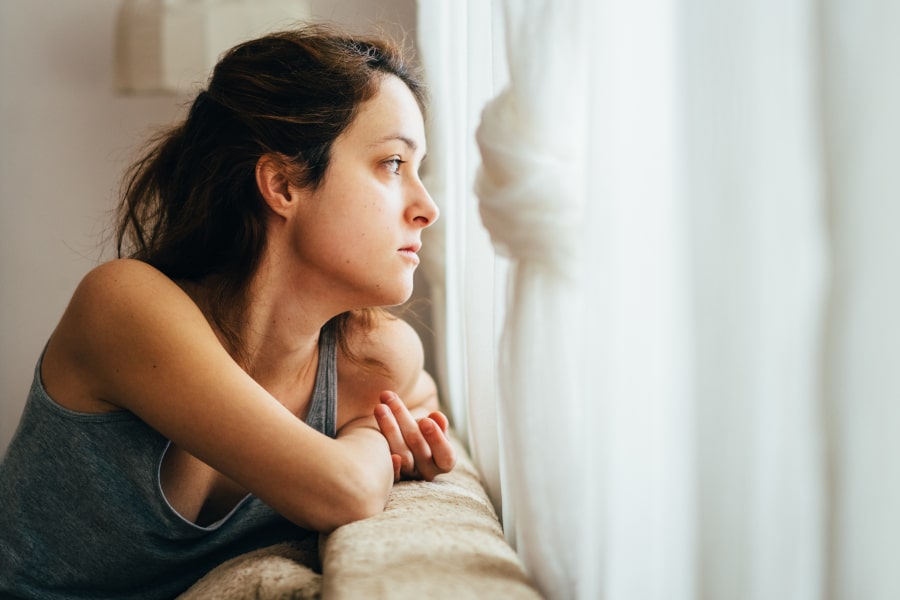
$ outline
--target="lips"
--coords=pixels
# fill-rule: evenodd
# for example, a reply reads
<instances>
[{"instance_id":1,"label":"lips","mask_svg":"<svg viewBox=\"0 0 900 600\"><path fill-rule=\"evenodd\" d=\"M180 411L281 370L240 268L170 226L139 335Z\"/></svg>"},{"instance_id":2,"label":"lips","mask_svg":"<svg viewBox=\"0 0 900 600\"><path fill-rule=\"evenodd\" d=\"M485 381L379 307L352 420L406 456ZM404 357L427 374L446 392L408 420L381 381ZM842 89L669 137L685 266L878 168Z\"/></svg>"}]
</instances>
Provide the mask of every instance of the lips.
<instances>
[{"instance_id":1,"label":"lips","mask_svg":"<svg viewBox=\"0 0 900 600\"><path fill-rule=\"evenodd\" d=\"M416 265L420 264L419 263L419 258L417 255L417 253L421 247L421 243L416 242L410 245L402 247L397 250L400 254L412 262Z\"/></svg>"}]
</instances>

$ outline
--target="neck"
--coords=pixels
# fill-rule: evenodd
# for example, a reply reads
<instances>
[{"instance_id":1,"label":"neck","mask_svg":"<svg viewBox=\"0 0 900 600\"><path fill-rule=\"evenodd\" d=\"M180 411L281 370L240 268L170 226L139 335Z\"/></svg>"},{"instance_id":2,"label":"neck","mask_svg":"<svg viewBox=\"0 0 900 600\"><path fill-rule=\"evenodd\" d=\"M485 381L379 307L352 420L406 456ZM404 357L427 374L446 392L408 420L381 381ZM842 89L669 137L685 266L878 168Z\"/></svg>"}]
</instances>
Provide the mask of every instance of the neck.
<instances>
[{"instance_id":1,"label":"neck","mask_svg":"<svg viewBox=\"0 0 900 600\"><path fill-rule=\"evenodd\" d=\"M207 317L225 347L246 372L277 398L282 399L302 390L314 377L318 361L318 343L321 327L336 313L306 301L296 293L296 286L282 285L273 279L268 270L261 269L251 281L244 299L234 299L236 308L219 317L226 322L220 325L212 317L216 300L212 295L217 283L211 278L197 284L184 286Z\"/></svg>"}]
</instances>

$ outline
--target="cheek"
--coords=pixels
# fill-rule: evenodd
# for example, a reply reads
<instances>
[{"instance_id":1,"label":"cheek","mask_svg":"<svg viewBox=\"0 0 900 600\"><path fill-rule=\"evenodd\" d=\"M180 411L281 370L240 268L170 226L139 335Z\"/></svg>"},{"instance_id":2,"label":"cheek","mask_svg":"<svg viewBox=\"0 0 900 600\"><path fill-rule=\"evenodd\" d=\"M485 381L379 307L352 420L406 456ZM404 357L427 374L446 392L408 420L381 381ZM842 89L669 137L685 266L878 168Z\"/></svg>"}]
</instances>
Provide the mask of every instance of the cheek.
<instances>
[{"instance_id":1,"label":"cheek","mask_svg":"<svg viewBox=\"0 0 900 600\"><path fill-rule=\"evenodd\" d=\"M389 220L389 214L382 203L366 201L358 204L343 220L347 229L354 231L356 236L367 244L374 244L385 241L391 232L391 224Z\"/></svg>"},{"instance_id":2,"label":"cheek","mask_svg":"<svg viewBox=\"0 0 900 600\"><path fill-rule=\"evenodd\" d=\"M309 222L316 229L312 233L319 247L329 247L340 256L340 263L369 264L385 250L385 244L390 245L395 236L390 194L371 181L354 181L349 176L339 185L333 185L318 198L319 203L314 220Z\"/></svg>"}]
</instances>

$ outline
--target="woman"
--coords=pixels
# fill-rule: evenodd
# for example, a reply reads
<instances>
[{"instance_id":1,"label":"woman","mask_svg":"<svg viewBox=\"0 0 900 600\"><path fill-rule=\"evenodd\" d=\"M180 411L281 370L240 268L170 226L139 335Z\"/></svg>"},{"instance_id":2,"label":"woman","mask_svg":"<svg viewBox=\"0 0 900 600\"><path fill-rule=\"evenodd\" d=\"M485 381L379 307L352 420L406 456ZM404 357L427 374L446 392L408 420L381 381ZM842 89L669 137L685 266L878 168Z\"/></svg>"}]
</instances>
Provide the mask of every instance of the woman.
<instances>
[{"instance_id":1,"label":"woman","mask_svg":"<svg viewBox=\"0 0 900 600\"><path fill-rule=\"evenodd\" d=\"M225 54L183 123L157 140L127 176L118 233L120 259L97 267L82 280L41 358L22 421L0 470L0 594L40 598L170 598L184 590L216 564L251 549L335 527L382 512L392 483L401 477L430 479L455 465L432 379L423 370L422 344L408 324L371 307L401 304L410 296L422 231L439 216L417 173L425 154L422 87L395 47L383 41L357 39L319 27L309 27L244 43Z\"/></svg>"}]
</instances>

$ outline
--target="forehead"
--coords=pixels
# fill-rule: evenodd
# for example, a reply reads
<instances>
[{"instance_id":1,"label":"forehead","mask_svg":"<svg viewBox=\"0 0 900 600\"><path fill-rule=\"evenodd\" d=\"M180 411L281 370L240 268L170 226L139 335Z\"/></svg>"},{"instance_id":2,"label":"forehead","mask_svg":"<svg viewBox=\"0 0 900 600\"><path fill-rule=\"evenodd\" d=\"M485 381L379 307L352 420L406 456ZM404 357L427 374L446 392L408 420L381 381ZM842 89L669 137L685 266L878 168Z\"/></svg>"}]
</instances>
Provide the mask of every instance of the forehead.
<instances>
[{"instance_id":1,"label":"forehead","mask_svg":"<svg viewBox=\"0 0 900 600\"><path fill-rule=\"evenodd\" d=\"M392 75L385 75L379 84L376 94L367 101L361 104L353 121L335 142L344 137L355 145L360 144L367 146L377 145L393 139L402 141L424 153L425 143L425 136L423 116L415 97L403 81Z\"/></svg>"}]
</instances>

